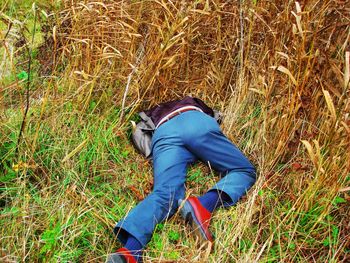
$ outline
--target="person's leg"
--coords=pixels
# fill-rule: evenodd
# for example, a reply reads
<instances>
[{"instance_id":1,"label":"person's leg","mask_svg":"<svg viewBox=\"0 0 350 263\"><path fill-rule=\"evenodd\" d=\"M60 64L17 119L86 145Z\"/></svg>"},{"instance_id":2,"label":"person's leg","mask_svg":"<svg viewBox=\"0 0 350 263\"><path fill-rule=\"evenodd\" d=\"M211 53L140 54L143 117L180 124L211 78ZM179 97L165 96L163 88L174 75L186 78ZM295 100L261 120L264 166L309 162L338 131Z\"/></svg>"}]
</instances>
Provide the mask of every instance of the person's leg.
<instances>
[{"instance_id":1,"label":"person's leg","mask_svg":"<svg viewBox=\"0 0 350 263\"><path fill-rule=\"evenodd\" d=\"M143 246L134 236L130 235L129 235L124 246L127 249L131 252L134 257L135 257L136 261L140 261L141 259Z\"/></svg>"},{"instance_id":2,"label":"person's leg","mask_svg":"<svg viewBox=\"0 0 350 263\"><path fill-rule=\"evenodd\" d=\"M231 199L229 195L222 191L216 190L211 190L206 193L198 198L199 202L211 213L219 207L227 205L231 202Z\"/></svg>"},{"instance_id":3,"label":"person's leg","mask_svg":"<svg viewBox=\"0 0 350 263\"><path fill-rule=\"evenodd\" d=\"M254 167L244 155L222 132L216 121L212 118L206 115L199 113L191 117L191 122L200 127L196 133L195 131L196 136L193 138L188 137L185 143L188 149L196 156L204 162L209 164L214 169L222 173L224 177L211 189L209 191L217 192L217 200L222 199L222 192L229 196L229 200L224 200L223 205L226 206L230 206L236 203L256 181L256 172Z\"/></svg>"},{"instance_id":4,"label":"person's leg","mask_svg":"<svg viewBox=\"0 0 350 263\"><path fill-rule=\"evenodd\" d=\"M133 209L130 212L127 216L116 225L114 231L118 238L123 244L127 244L130 236L134 237L143 247L147 244L151 238L153 232L156 225L170 217L176 210L178 206L178 199L183 198L185 193L184 185L186 174L187 164L195 160L194 155L187 150L183 145L181 139L171 130L171 126L164 123L156 132L154 136L153 149L154 181L154 188L152 193L148 196Z\"/></svg>"},{"instance_id":5,"label":"person's leg","mask_svg":"<svg viewBox=\"0 0 350 263\"><path fill-rule=\"evenodd\" d=\"M184 201L180 200L179 202L182 206L180 211L182 216L193 228L200 238L212 242L214 239L209 230L212 210L221 205L230 206L236 203L239 199L255 182L255 169L244 155L223 135L218 124L215 119L203 113L196 111L190 111L182 114L178 118L181 123L181 135L187 149L191 152L198 158L207 163L214 169L222 173L225 177L203 196L199 198L195 197L190 197Z\"/></svg>"}]
</instances>

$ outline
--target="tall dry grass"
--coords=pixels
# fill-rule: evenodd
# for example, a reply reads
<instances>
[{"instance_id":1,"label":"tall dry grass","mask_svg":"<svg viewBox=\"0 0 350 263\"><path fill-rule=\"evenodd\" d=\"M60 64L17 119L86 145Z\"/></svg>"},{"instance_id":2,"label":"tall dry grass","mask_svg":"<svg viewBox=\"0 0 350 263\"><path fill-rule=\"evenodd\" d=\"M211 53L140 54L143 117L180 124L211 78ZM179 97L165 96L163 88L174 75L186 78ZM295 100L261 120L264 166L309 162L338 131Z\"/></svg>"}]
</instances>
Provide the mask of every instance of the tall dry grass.
<instances>
[{"instance_id":1,"label":"tall dry grass","mask_svg":"<svg viewBox=\"0 0 350 263\"><path fill-rule=\"evenodd\" d=\"M342 249L349 246L349 208L344 215L339 215L339 242L334 248L314 249L306 241L320 225L324 218L330 213L332 200L346 184L350 166L349 147L350 122L349 79L349 7L346 1L308 1L304 2L284 1L214 1L99 1L64 2L66 8L60 15L61 23L55 32L57 48L61 53L57 60L70 61L64 73L74 81L73 89L88 95L80 98L87 102L93 93L102 92L107 85L114 88L114 103L132 109L152 106L157 103L189 94L202 98L212 106L221 108L225 113L224 129L231 138L238 143L258 167L260 178L256 188L248 195L248 202L238 207L242 210L233 230L227 237L228 248L217 247L218 262L227 261L225 249L234 250L242 237L253 225L257 225L256 237L248 253L236 253L232 260L254 261L263 260L276 242L291 244L296 239L296 250L277 252L287 261L303 258L309 261L324 258L330 260L346 260ZM291 209L280 216L274 230L267 227L275 213L273 204L267 208L257 190L277 191L276 204L291 201ZM301 239L300 219L316 205L322 206L319 216ZM332 230L314 232L325 238ZM288 237L280 238L281 232L289 232ZM265 232L265 237L258 237L261 232Z\"/></svg>"},{"instance_id":2,"label":"tall dry grass","mask_svg":"<svg viewBox=\"0 0 350 263\"><path fill-rule=\"evenodd\" d=\"M187 254L177 261L230 262L345 262L349 261L350 237L349 181L350 159L349 41L350 37L349 4L345 1L235 1L209 0L187 1L64 1L62 10L56 14L50 45L53 55L52 72L57 78L45 96L57 105L72 102L82 111L88 109L91 101L96 100L106 108L116 105L122 108L124 118L118 122L123 125L137 110L189 94L199 97L225 113L223 127L226 134L242 149L258 168L259 180L244 200L234 208L216 214L213 225L217 239L213 253L192 247L190 252L181 246L178 251ZM150 258L152 262L162 261L162 257ZM113 224L112 220L104 218L106 225Z\"/></svg>"},{"instance_id":3,"label":"tall dry grass","mask_svg":"<svg viewBox=\"0 0 350 263\"><path fill-rule=\"evenodd\" d=\"M194 4L187 1L167 2L150 1L118 2L109 1L99 2L76 2L73 6L69 1L65 3L67 8L61 15L62 23L55 31L57 49L62 52L58 60L70 59L69 67L66 71L69 76L82 82L80 89L96 91L110 85L115 86L116 102L121 101L125 91L127 96L126 107L141 104L147 106L169 99L181 97L185 94L191 94L207 98L212 103L221 102L228 98L233 89L231 82L236 78L237 70L237 53L239 53L239 11L237 6L227 3L198 1ZM129 90L125 90L129 74L132 74Z\"/></svg>"}]
</instances>

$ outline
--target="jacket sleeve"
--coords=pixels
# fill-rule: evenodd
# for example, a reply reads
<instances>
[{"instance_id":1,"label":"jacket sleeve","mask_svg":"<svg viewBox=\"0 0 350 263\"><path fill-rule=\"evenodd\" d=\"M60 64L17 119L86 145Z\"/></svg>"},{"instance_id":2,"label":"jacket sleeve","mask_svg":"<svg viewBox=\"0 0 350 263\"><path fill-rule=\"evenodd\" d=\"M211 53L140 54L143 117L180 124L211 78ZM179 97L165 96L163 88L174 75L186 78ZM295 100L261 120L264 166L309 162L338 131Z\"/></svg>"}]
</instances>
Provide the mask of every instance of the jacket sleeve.
<instances>
[{"instance_id":1,"label":"jacket sleeve","mask_svg":"<svg viewBox=\"0 0 350 263\"><path fill-rule=\"evenodd\" d=\"M138 152L139 152L147 158L151 158L152 150L152 140L153 130L148 127L144 121L140 121L133 130L132 135L132 141L134 146Z\"/></svg>"},{"instance_id":2,"label":"jacket sleeve","mask_svg":"<svg viewBox=\"0 0 350 263\"><path fill-rule=\"evenodd\" d=\"M132 141L134 146L137 150L139 152L145 156L147 158L151 159L152 157L152 138L155 128L155 126L151 118L144 113L146 112L140 112L139 115L141 117L141 121L134 127L132 134Z\"/></svg>"}]
</instances>

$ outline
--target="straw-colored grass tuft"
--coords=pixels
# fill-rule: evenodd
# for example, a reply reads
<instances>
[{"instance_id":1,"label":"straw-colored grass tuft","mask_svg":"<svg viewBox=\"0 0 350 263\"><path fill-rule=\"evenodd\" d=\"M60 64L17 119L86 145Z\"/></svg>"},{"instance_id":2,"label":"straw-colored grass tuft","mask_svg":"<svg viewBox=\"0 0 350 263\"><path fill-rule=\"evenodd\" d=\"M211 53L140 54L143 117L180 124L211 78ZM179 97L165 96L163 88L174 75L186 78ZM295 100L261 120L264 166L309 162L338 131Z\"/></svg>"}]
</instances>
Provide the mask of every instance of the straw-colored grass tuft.
<instances>
[{"instance_id":1,"label":"straw-colored grass tuft","mask_svg":"<svg viewBox=\"0 0 350 263\"><path fill-rule=\"evenodd\" d=\"M4 155L0 168L5 173L1 183L2 256L5 260L54 261L104 261L105 255L121 245L115 241L111 232L113 225L152 190L152 166L135 153L128 141L130 121L137 111L168 100L190 95L203 99L207 104L224 112L223 130L257 166L259 179L253 189L233 208L216 212L213 221L213 231L216 237L215 248L200 247L178 215L158 227L145 252L145 262L349 262L350 242L350 114L350 31L349 6L347 1L233 1L215 0L179 1L152 0L142 1L66 1L47 18L51 28L46 37L46 45L52 52L44 64L50 66L51 76L43 76L31 99L31 111L17 158L12 152L21 115L15 108L4 109L0 153ZM208 168L195 166L189 170L187 194L201 194L218 179ZM9 99L11 106L23 104L14 97L21 92L21 82L6 84L0 96Z\"/></svg>"}]
</instances>

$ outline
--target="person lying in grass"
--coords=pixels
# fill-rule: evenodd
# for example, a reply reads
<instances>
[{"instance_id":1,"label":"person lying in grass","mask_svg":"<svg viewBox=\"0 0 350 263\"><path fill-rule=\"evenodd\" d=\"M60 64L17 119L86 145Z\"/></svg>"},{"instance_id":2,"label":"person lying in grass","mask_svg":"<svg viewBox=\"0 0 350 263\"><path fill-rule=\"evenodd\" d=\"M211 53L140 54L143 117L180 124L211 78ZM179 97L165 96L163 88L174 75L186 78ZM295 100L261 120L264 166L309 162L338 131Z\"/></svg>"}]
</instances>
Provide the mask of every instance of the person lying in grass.
<instances>
[{"instance_id":1,"label":"person lying in grass","mask_svg":"<svg viewBox=\"0 0 350 263\"><path fill-rule=\"evenodd\" d=\"M211 217L214 210L220 207L228 207L234 205L256 181L256 171L254 167L238 148L222 133L218 123L218 114L199 99L186 96L184 99L163 103L153 108L140 113L142 121L138 123L133 133L133 140L135 147L147 157L153 157L154 175L154 191L134 208L130 212L127 216L116 224L114 231L120 241L124 246L108 256L107 262L142 262L142 251L150 240L156 225L171 217L180 206L180 213L186 222L190 224L198 235L204 240L212 242L215 240L209 230ZM223 175L221 180L202 196L197 197L191 196L185 200L185 184L187 166L199 159Z\"/></svg>"}]
</instances>

